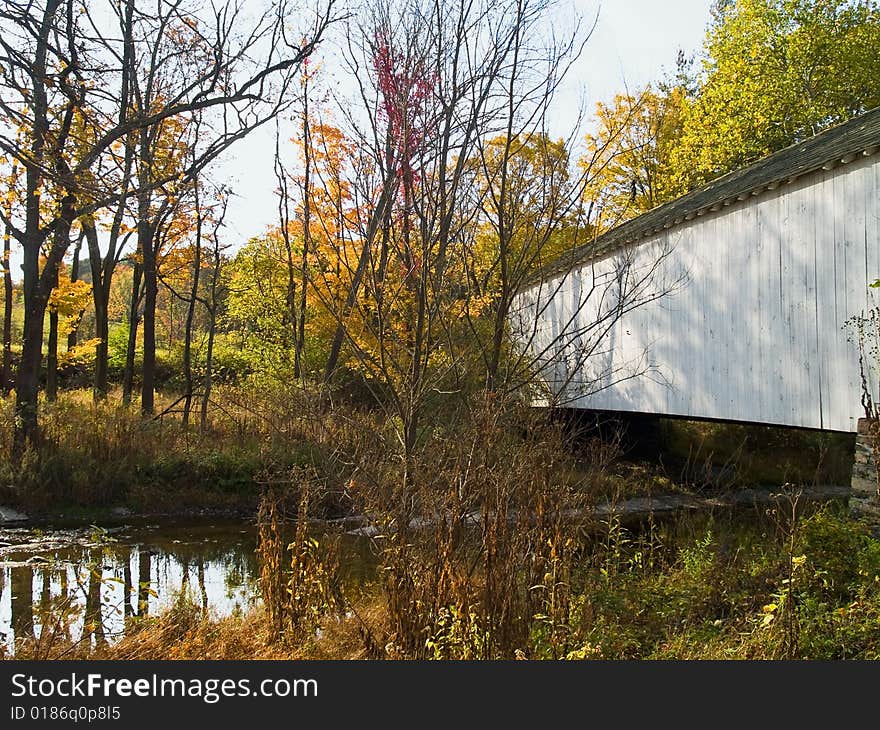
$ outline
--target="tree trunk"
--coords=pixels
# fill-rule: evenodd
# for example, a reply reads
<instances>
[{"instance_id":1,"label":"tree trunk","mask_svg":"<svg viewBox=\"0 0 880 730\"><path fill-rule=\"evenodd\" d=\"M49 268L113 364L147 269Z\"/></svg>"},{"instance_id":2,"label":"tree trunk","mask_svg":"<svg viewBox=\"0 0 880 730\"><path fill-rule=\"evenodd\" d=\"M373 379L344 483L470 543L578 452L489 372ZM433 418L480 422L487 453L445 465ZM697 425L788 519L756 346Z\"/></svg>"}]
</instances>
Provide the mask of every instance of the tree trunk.
<instances>
[{"instance_id":1,"label":"tree trunk","mask_svg":"<svg viewBox=\"0 0 880 730\"><path fill-rule=\"evenodd\" d=\"M153 163L153 146L157 130L145 127L140 130L138 164L137 172L139 191L137 198L137 246L142 258L144 293L142 377L141 390L141 412L147 415L154 413L154 392L156 333L155 320L158 289L157 271L156 228L153 217L151 183ZM149 95L143 100L148 109L151 102Z\"/></svg>"},{"instance_id":2,"label":"tree trunk","mask_svg":"<svg viewBox=\"0 0 880 730\"><path fill-rule=\"evenodd\" d=\"M302 375L302 362L305 340L305 329L307 298L308 270L308 260L311 243L311 132L309 116L307 74L303 92L303 135L304 157L303 196L303 245L300 265L301 275L301 287L298 314L298 321L295 326L294 363L294 377L299 379Z\"/></svg>"},{"instance_id":3,"label":"tree trunk","mask_svg":"<svg viewBox=\"0 0 880 730\"><path fill-rule=\"evenodd\" d=\"M141 399L141 412L148 416L154 412L155 364L156 342L156 325L155 320L158 285L155 256L152 241L146 241L143 252L144 307L143 320L143 353Z\"/></svg>"},{"instance_id":4,"label":"tree trunk","mask_svg":"<svg viewBox=\"0 0 880 730\"><path fill-rule=\"evenodd\" d=\"M74 250L71 267L70 280L72 283L79 280L80 253L81 249L83 234L78 237ZM78 320L68 335L67 344L66 348L68 352L72 350L77 346L78 336L77 330L79 322Z\"/></svg>"},{"instance_id":5,"label":"tree trunk","mask_svg":"<svg viewBox=\"0 0 880 730\"><path fill-rule=\"evenodd\" d=\"M20 457L28 443L35 443L38 438L37 405L39 375L41 363L44 316L47 302L39 285L40 276L39 261L43 239L39 229L39 195L35 194L26 203L28 209L26 238L23 247L23 282L24 318L21 356L16 375L16 403L15 408L16 422L13 445L14 458ZM38 179L29 168L27 189L37 191ZM36 205L37 212L29 210Z\"/></svg>"},{"instance_id":6,"label":"tree trunk","mask_svg":"<svg viewBox=\"0 0 880 730\"><path fill-rule=\"evenodd\" d=\"M211 394L212 386L212 368L213 350L215 334L215 318L212 312L210 320L208 338L206 352L204 391L201 405L200 422L200 429L203 433L206 427L207 417L207 412Z\"/></svg>"},{"instance_id":7,"label":"tree trunk","mask_svg":"<svg viewBox=\"0 0 880 730\"><path fill-rule=\"evenodd\" d=\"M209 327L206 351L204 389L201 406L200 421L200 429L203 433L206 428L208 407L210 400L212 385L213 351L216 327L217 293L221 262L220 249L216 231L214 237L213 271L211 281L209 315Z\"/></svg>"},{"instance_id":8,"label":"tree trunk","mask_svg":"<svg viewBox=\"0 0 880 730\"><path fill-rule=\"evenodd\" d=\"M138 328L140 320L139 307L141 296L141 289L142 269L139 263L135 263L133 272L132 287L129 311L129 329L126 353L126 360L123 378L123 403L126 405L130 404L133 390L133 380Z\"/></svg>"},{"instance_id":9,"label":"tree trunk","mask_svg":"<svg viewBox=\"0 0 880 730\"><path fill-rule=\"evenodd\" d=\"M61 197L58 216L54 222L54 236L43 271L40 271L39 261L49 230L41 227L41 188L44 182L40 172L40 164L45 160L47 140L49 136L49 106L46 92L47 66L46 59L53 22L59 7L59 0L50 0L45 6L34 59L29 71L33 83L31 104L33 120L31 135L30 155L35 164L27 165L25 189L25 229L20 239L23 250L23 266L24 327L21 359L16 375L15 424L13 438L13 459L18 460L28 444L35 444L39 439L37 414L38 404L38 384L42 353L42 341L45 312L50 291L57 281L57 268L60 264L68 244L70 225L76 216L74 196L68 194Z\"/></svg>"},{"instance_id":10,"label":"tree trunk","mask_svg":"<svg viewBox=\"0 0 880 730\"><path fill-rule=\"evenodd\" d=\"M298 377L298 364L296 347L298 340L297 326L298 320L296 308L296 288L295 267L290 232L289 201L287 184L288 178L287 173L281 161L280 148L280 130L276 124L274 166L276 178L278 182L279 201L278 205L279 221L279 227L285 247L287 272L286 311L282 327L289 326L294 347L294 378Z\"/></svg>"},{"instance_id":11,"label":"tree trunk","mask_svg":"<svg viewBox=\"0 0 880 730\"><path fill-rule=\"evenodd\" d=\"M105 280L102 268L102 260L96 230L93 222L89 220L83 223L83 229L86 237L89 250L89 260L92 277L93 303L95 312L96 337L100 340L96 347L95 375L93 394L96 401L104 399L108 391L108 361L109 353L108 346L109 326L108 319L109 281Z\"/></svg>"},{"instance_id":12,"label":"tree trunk","mask_svg":"<svg viewBox=\"0 0 880 730\"><path fill-rule=\"evenodd\" d=\"M50 292L57 282L57 271L67 246L70 223L68 216L72 210L72 200L62 203L63 211L57 222L53 244L43 270L39 271L40 246L29 245L24 247L24 274L25 306L24 328L21 358L16 376L16 423L13 441L13 454L16 458L22 454L27 444L36 444L39 440L39 430L37 418L39 379L42 357L42 346L45 316Z\"/></svg>"},{"instance_id":13,"label":"tree trunk","mask_svg":"<svg viewBox=\"0 0 880 730\"><path fill-rule=\"evenodd\" d=\"M109 334L108 308L103 291L93 297L95 316L96 336L99 340L96 349L95 376L93 390L93 394L96 401L106 398L109 388L109 345L108 340Z\"/></svg>"},{"instance_id":14,"label":"tree trunk","mask_svg":"<svg viewBox=\"0 0 880 730\"><path fill-rule=\"evenodd\" d=\"M12 355L11 350L12 328L12 305L13 285L11 273L11 231L7 224L4 234L3 266L4 270L4 310L2 342L3 351L2 370L0 377L0 387L4 394L10 392L12 385ZM7 218L11 218L11 205L7 212ZM12 172L15 176L15 165Z\"/></svg>"},{"instance_id":15,"label":"tree trunk","mask_svg":"<svg viewBox=\"0 0 880 730\"><path fill-rule=\"evenodd\" d=\"M47 402L53 402L57 400L58 359L58 333L59 319L57 310L51 308L49 316L48 351L46 361L46 386L45 391Z\"/></svg>"},{"instance_id":16,"label":"tree trunk","mask_svg":"<svg viewBox=\"0 0 880 730\"><path fill-rule=\"evenodd\" d=\"M185 398L182 421L184 426L188 425L192 402L193 386L193 378L191 358L192 340L192 332L195 310L198 299L198 290L200 278L201 260L202 232L203 219L200 205L199 188L198 181L195 185L196 229L192 283L186 316L183 361L185 381Z\"/></svg>"},{"instance_id":17,"label":"tree trunk","mask_svg":"<svg viewBox=\"0 0 880 730\"><path fill-rule=\"evenodd\" d=\"M502 353L505 341L506 325L510 299L508 285L506 279L506 260L501 261L503 272L502 277L502 292L500 296L500 300L497 304L493 325L493 336L489 360L487 367L486 388L488 392L495 392L498 387L498 378L501 365Z\"/></svg>"}]
</instances>

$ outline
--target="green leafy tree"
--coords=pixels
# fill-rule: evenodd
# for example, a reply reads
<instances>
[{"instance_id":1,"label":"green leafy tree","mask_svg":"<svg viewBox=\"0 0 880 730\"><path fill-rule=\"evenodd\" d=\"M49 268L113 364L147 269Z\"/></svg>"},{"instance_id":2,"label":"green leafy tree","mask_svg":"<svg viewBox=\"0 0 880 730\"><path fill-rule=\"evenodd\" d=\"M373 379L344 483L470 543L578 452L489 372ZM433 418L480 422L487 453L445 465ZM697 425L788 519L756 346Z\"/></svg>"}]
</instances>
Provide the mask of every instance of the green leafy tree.
<instances>
[{"instance_id":1,"label":"green leafy tree","mask_svg":"<svg viewBox=\"0 0 880 730\"><path fill-rule=\"evenodd\" d=\"M226 314L225 328L239 338L242 351L246 353L249 367L252 371L280 378L292 376L294 339L289 319L287 255L282 237L276 229L261 237L253 238L239 251L228 267Z\"/></svg>"},{"instance_id":2,"label":"green leafy tree","mask_svg":"<svg viewBox=\"0 0 880 730\"><path fill-rule=\"evenodd\" d=\"M713 22L707 35L700 90L685 110L680 144L672 151L671 164L675 171L677 192L682 192L796 142L880 104L880 11L875 0L731 0L715 5Z\"/></svg>"}]
</instances>

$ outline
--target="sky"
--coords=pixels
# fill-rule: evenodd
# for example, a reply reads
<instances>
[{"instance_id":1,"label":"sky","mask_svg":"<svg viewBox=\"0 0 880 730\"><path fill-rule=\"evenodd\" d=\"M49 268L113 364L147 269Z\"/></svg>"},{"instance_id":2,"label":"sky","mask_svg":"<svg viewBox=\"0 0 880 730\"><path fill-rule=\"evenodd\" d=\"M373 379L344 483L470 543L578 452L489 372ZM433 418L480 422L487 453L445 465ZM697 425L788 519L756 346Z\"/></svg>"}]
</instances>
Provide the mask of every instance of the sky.
<instances>
[{"instance_id":1,"label":"sky","mask_svg":"<svg viewBox=\"0 0 880 730\"><path fill-rule=\"evenodd\" d=\"M598 12L598 21L581 58L571 70L567 83L559 95L558 123L564 126L566 117L575 119L579 94L583 93L587 112L593 112L596 102L608 100L628 88L633 90L661 77L663 70L673 70L679 49L690 55L701 48L709 20L710 0L573 0L574 10L590 25ZM274 194L276 184L273 170L274 126L268 125L235 145L224 161L216 169L217 179L228 179L235 194L227 211L227 240L235 249L250 238L261 234L277 221L277 201Z\"/></svg>"}]
</instances>

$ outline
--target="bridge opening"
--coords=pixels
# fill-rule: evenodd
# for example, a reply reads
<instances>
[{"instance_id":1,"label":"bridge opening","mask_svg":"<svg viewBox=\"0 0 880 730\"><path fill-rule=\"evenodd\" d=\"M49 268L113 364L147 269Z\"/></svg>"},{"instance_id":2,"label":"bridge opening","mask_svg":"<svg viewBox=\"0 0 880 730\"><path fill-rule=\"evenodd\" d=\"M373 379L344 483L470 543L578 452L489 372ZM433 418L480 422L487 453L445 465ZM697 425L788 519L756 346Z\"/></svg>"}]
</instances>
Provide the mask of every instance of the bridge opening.
<instances>
[{"instance_id":1,"label":"bridge opening","mask_svg":"<svg viewBox=\"0 0 880 730\"><path fill-rule=\"evenodd\" d=\"M621 468L631 471L641 471L645 480L660 489L707 492L749 487L780 488L786 484L808 487L845 486L851 483L857 434L761 424L713 420L700 420L643 413L631 413L578 409L557 409L553 415L565 428L575 450L591 449L595 439L618 449Z\"/></svg>"}]
</instances>

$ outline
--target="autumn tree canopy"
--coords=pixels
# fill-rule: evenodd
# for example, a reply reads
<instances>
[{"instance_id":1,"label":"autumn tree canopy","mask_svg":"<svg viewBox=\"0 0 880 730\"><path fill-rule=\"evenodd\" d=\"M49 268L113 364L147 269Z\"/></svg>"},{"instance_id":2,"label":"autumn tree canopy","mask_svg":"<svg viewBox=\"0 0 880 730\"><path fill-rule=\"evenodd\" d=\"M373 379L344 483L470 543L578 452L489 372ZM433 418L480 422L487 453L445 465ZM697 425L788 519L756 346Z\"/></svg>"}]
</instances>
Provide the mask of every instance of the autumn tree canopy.
<instances>
[{"instance_id":1,"label":"autumn tree canopy","mask_svg":"<svg viewBox=\"0 0 880 730\"><path fill-rule=\"evenodd\" d=\"M880 7L875 0L725 0L714 4L712 18L697 66L692 72L680 56L677 73L635 93L618 95L612 102L597 104L593 130L587 137L586 162L600 162L588 197L598 205L605 229L702 185L708 181L880 105Z\"/></svg>"}]
</instances>

